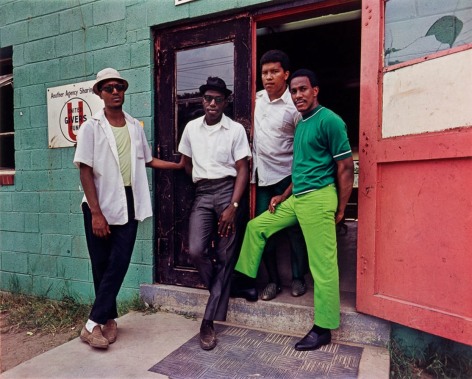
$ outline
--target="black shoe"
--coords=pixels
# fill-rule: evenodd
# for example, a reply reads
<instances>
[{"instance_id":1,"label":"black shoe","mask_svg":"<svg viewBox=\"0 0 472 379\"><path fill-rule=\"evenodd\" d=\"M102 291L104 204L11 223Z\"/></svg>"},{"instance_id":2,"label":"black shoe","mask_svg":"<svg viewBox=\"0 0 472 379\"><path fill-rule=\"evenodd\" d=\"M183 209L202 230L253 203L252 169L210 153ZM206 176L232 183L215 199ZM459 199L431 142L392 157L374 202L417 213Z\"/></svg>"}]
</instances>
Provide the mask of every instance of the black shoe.
<instances>
[{"instance_id":1,"label":"black shoe","mask_svg":"<svg viewBox=\"0 0 472 379\"><path fill-rule=\"evenodd\" d=\"M216 334L213 326L212 323L204 320L202 323L200 330L200 345L203 350L211 350L216 347L217 342L216 338Z\"/></svg>"},{"instance_id":2,"label":"black shoe","mask_svg":"<svg viewBox=\"0 0 472 379\"><path fill-rule=\"evenodd\" d=\"M235 298L243 298L247 300L248 301L254 302L258 300L258 290L255 288L242 288L244 289L233 288L231 291L230 297Z\"/></svg>"},{"instance_id":3,"label":"black shoe","mask_svg":"<svg viewBox=\"0 0 472 379\"><path fill-rule=\"evenodd\" d=\"M305 337L295 344L295 350L300 351L316 350L322 346L331 343L331 331L329 330L320 334L316 333L312 329Z\"/></svg>"},{"instance_id":4,"label":"black shoe","mask_svg":"<svg viewBox=\"0 0 472 379\"><path fill-rule=\"evenodd\" d=\"M294 279L292 282L291 287L291 292L292 296L296 297L301 296L305 294L307 289L306 284L303 280L298 279Z\"/></svg>"},{"instance_id":5,"label":"black shoe","mask_svg":"<svg viewBox=\"0 0 472 379\"><path fill-rule=\"evenodd\" d=\"M282 292L282 290L281 286L280 286L275 283L268 283L267 285L262 292L261 297L262 300L269 301L275 298L278 294Z\"/></svg>"}]
</instances>

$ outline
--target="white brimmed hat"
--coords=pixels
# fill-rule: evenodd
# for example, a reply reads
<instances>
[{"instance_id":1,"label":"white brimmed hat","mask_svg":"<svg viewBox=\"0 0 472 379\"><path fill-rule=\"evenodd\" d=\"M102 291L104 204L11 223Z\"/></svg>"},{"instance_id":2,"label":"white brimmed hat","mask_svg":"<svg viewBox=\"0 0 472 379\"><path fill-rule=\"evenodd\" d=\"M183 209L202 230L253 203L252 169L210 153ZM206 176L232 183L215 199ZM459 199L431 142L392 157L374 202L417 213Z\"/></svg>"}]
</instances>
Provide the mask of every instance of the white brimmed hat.
<instances>
[{"instance_id":1,"label":"white brimmed hat","mask_svg":"<svg viewBox=\"0 0 472 379\"><path fill-rule=\"evenodd\" d=\"M93 92L99 96L99 92L98 87L99 83L104 81L107 80L112 80L112 79L121 81L126 86L125 90L125 92L128 87L128 82L124 79L123 79L118 71L112 68L105 68L97 73L96 81L93 87Z\"/></svg>"}]
</instances>

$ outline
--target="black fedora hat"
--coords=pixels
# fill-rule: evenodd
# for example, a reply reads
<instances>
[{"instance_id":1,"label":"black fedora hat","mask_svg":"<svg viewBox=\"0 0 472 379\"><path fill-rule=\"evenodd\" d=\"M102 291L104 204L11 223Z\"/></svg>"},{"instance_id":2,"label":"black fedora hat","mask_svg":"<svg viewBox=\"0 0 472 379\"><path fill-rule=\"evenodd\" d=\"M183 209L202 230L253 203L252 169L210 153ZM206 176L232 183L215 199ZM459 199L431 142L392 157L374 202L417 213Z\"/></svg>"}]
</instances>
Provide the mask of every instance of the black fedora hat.
<instances>
[{"instance_id":1,"label":"black fedora hat","mask_svg":"<svg viewBox=\"0 0 472 379\"><path fill-rule=\"evenodd\" d=\"M227 97L232 93L232 91L228 89L227 90L226 84L221 78L217 77L208 77L206 84L200 86L199 90L202 95L208 90L213 90L218 91L222 93Z\"/></svg>"}]
</instances>

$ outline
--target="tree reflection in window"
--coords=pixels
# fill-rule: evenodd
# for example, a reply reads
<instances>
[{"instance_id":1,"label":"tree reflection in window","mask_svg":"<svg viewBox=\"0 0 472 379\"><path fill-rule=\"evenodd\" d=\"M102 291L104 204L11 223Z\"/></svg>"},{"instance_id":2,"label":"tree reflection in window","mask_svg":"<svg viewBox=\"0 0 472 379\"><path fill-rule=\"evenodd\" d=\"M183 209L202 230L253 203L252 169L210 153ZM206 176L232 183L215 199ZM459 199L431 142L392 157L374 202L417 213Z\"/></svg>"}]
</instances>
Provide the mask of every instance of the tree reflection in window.
<instances>
[{"instance_id":1,"label":"tree reflection in window","mask_svg":"<svg viewBox=\"0 0 472 379\"><path fill-rule=\"evenodd\" d=\"M385 32L385 65L388 66L400 63L454 47L472 43L472 4L465 0L442 0L430 1L408 0L388 0L386 4L385 17L386 21Z\"/></svg>"},{"instance_id":2,"label":"tree reflection in window","mask_svg":"<svg viewBox=\"0 0 472 379\"><path fill-rule=\"evenodd\" d=\"M218 44L178 51L176 55L177 111L177 135L179 140L185 126L189 121L203 115L202 100L199 90L200 86L206 83L208 76L217 76L224 80L228 88L233 92L234 84L234 42L227 42ZM224 112L229 116L232 117L232 103L230 103Z\"/></svg>"}]
</instances>

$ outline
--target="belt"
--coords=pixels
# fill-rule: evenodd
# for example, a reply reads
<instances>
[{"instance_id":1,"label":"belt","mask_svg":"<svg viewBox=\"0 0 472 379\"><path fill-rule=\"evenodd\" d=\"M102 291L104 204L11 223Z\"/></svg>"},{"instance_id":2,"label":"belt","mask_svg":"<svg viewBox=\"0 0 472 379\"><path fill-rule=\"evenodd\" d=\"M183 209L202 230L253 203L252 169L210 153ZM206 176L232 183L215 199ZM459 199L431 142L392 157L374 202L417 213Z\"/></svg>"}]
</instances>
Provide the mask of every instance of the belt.
<instances>
[{"instance_id":1,"label":"belt","mask_svg":"<svg viewBox=\"0 0 472 379\"><path fill-rule=\"evenodd\" d=\"M215 185L226 182L233 181L235 180L235 177L231 176L227 176L227 177L215 179L201 179L196 182L197 187L198 186L203 185Z\"/></svg>"}]
</instances>

